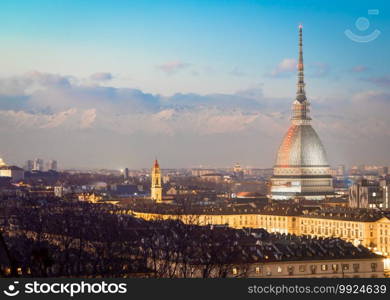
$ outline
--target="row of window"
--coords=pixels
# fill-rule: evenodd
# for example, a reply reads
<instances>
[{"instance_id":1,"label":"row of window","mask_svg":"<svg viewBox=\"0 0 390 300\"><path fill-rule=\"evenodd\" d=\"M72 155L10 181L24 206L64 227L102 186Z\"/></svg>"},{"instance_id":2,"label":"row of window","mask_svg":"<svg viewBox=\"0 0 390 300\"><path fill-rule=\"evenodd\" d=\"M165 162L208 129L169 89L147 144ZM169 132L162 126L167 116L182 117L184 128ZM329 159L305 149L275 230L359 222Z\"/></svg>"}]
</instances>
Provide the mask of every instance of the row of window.
<instances>
[{"instance_id":1,"label":"row of window","mask_svg":"<svg viewBox=\"0 0 390 300\"><path fill-rule=\"evenodd\" d=\"M354 273L358 273L360 269L360 264L356 263L352 264L348 264L344 263L345 264L332 264L310 265L299 265L298 269L298 273L304 273L308 271L312 274L316 274L318 269L322 272L332 271L334 274L340 271L343 272L353 271ZM271 267L267 266L264 268L257 265L254 270L257 275L263 274L267 276L271 276L272 272ZM286 268L287 273L294 276L295 266L289 264ZM371 263L371 271L376 273L377 269L377 263ZM234 267L232 270L232 275L238 275L239 271L238 267ZM276 270L279 274L283 272L283 266L277 266Z\"/></svg>"},{"instance_id":2,"label":"row of window","mask_svg":"<svg viewBox=\"0 0 390 300\"><path fill-rule=\"evenodd\" d=\"M388 248L389 250L390 248L389 248L386 246L379 245L379 247L382 253L387 256L389 251L388 252Z\"/></svg>"},{"instance_id":3,"label":"row of window","mask_svg":"<svg viewBox=\"0 0 390 300\"><path fill-rule=\"evenodd\" d=\"M349 238L353 238L353 237L357 238L361 238L363 237L363 233L357 229L356 230L352 230L348 229L348 230L339 229L331 228L333 229L323 228L316 228L312 226L310 227L303 226L302 228L301 226L301 232L305 234L317 234L322 235L320 234L329 235L338 235L345 236Z\"/></svg>"},{"instance_id":4,"label":"row of window","mask_svg":"<svg viewBox=\"0 0 390 300\"><path fill-rule=\"evenodd\" d=\"M320 225L339 227L350 228L348 227L356 228L354 227L362 229L364 225L351 222L335 222L327 221L309 220L304 219L302 220L301 221L301 225L313 224Z\"/></svg>"}]
</instances>

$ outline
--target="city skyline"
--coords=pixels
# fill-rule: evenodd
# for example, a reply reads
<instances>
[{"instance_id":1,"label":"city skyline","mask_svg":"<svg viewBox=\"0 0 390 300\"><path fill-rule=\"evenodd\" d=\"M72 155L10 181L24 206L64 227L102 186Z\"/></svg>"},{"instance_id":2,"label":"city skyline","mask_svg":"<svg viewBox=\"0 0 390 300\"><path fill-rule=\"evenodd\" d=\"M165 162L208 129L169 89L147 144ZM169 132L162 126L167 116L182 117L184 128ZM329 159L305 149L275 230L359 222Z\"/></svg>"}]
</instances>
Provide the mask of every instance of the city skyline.
<instances>
[{"instance_id":1,"label":"city skyline","mask_svg":"<svg viewBox=\"0 0 390 300\"><path fill-rule=\"evenodd\" d=\"M387 150L390 146L390 122L387 116L390 105L388 62L384 58L389 49L390 39L385 33L390 23L385 17L388 4L375 0L370 8L358 3L353 5L329 3L316 6L305 2L279 6L257 1L246 1L182 3L150 1L132 2L112 7L105 0L92 7L80 1L50 3L46 1L5 2L1 4L2 25L0 31L3 46L0 50L0 113L2 145L0 155L7 163L23 165L26 160L35 157L56 157L63 168L146 168L156 155L164 167L229 166L237 160L244 166L273 167L275 154L290 118L290 106L295 92L296 46L294 42L297 25L302 23L305 29L305 39L308 98L312 105L313 123L327 149L330 166L361 164L390 165ZM377 28L384 33L370 43L357 43L344 36L344 29L353 28L357 17L369 17L372 29ZM367 9L379 9L379 15L367 16ZM15 16L22 21L14 25Z\"/></svg>"}]
</instances>

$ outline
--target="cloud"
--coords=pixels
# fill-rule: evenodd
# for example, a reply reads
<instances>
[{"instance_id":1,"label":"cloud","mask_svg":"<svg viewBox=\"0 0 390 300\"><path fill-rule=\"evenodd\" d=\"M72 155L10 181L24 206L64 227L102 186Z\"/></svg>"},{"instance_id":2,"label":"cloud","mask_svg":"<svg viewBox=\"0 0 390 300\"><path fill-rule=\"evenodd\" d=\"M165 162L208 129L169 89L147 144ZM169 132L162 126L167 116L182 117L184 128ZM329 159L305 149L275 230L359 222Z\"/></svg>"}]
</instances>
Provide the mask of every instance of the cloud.
<instances>
[{"instance_id":1,"label":"cloud","mask_svg":"<svg viewBox=\"0 0 390 300\"><path fill-rule=\"evenodd\" d=\"M77 109L73 108L71 108L71 109L47 116L47 121L46 123L41 125L40 127L43 128L55 128L60 126L67 120L77 112Z\"/></svg>"},{"instance_id":2,"label":"cloud","mask_svg":"<svg viewBox=\"0 0 390 300\"><path fill-rule=\"evenodd\" d=\"M390 87L390 76L381 76L379 77L374 77L366 78L362 79L365 80L378 86L383 87Z\"/></svg>"},{"instance_id":3,"label":"cloud","mask_svg":"<svg viewBox=\"0 0 390 300\"><path fill-rule=\"evenodd\" d=\"M231 72L229 72L230 75L238 77L243 77L249 75L241 70L241 69L236 66L236 68L235 66Z\"/></svg>"},{"instance_id":4,"label":"cloud","mask_svg":"<svg viewBox=\"0 0 390 300\"><path fill-rule=\"evenodd\" d=\"M356 73L361 73L366 71L370 69L366 66L362 65L357 65L353 67L350 70L351 72Z\"/></svg>"},{"instance_id":5,"label":"cloud","mask_svg":"<svg viewBox=\"0 0 390 300\"><path fill-rule=\"evenodd\" d=\"M95 81L108 81L113 79L113 75L111 73L107 72L99 72L91 75L90 78L91 79Z\"/></svg>"},{"instance_id":6,"label":"cloud","mask_svg":"<svg viewBox=\"0 0 390 300\"><path fill-rule=\"evenodd\" d=\"M280 77L284 75L284 76L296 71L297 67L297 62L295 59L291 58L285 58L276 66L270 74L273 77Z\"/></svg>"},{"instance_id":7,"label":"cloud","mask_svg":"<svg viewBox=\"0 0 390 300\"><path fill-rule=\"evenodd\" d=\"M0 79L0 138L3 142L2 151L15 160L31 158L22 155L33 155L34 151L54 151L64 162L78 159L92 166L104 162L108 164L130 155L142 161L147 161L148 157L161 153L171 158L172 166L200 160L225 162L243 157L249 161L260 162L265 166L272 166L277 147L290 122L291 108L291 99L265 96L260 85L230 94L217 93L204 95L193 93L184 94L180 93L168 97L144 92L137 89L94 86L87 85L73 77L54 74L36 73ZM385 160L387 156L385 149L390 148L390 121L387 114L390 108L390 93L371 89L350 95L344 99L312 98L312 110L313 122L332 158L349 161L361 157L369 159L372 145L377 144L375 158ZM18 145L14 138L16 134L24 146ZM340 149L344 149L345 156L340 155ZM27 146L31 151L23 154ZM55 146L47 147L49 142Z\"/></svg>"},{"instance_id":8,"label":"cloud","mask_svg":"<svg viewBox=\"0 0 390 300\"><path fill-rule=\"evenodd\" d=\"M285 58L271 71L269 75L276 78L285 77L289 76L297 72L297 63L296 59L290 58ZM306 74L308 74L313 77L322 77L328 75L330 71L330 67L327 63L321 62L315 62L309 65L305 65L305 69Z\"/></svg>"},{"instance_id":9,"label":"cloud","mask_svg":"<svg viewBox=\"0 0 390 300\"><path fill-rule=\"evenodd\" d=\"M2 116L3 128L14 131L15 129L28 130L50 129L63 127L69 119L77 114L77 109L73 108L68 110L59 112L54 114L37 113L33 113L25 111L4 110L0 111L0 115ZM71 121L69 124L68 128L73 126Z\"/></svg>"},{"instance_id":10,"label":"cloud","mask_svg":"<svg viewBox=\"0 0 390 300\"><path fill-rule=\"evenodd\" d=\"M44 73L37 71L31 71L33 72L26 73L24 77L26 79L31 81L31 83L35 83L40 84L44 86L54 86L69 87L71 84L72 80L76 80L74 77L70 76L65 76L57 74L45 73Z\"/></svg>"},{"instance_id":11,"label":"cloud","mask_svg":"<svg viewBox=\"0 0 390 300\"><path fill-rule=\"evenodd\" d=\"M366 104L370 105L375 104L375 106L381 103L390 104L390 93L384 92L385 91L371 90L367 90L354 94L352 97L353 104Z\"/></svg>"},{"instance_id":12,"label":"cloud","mask_svg":"<svg viewBox=\"0 0 390 300\"><path fill-rule=\"evenodd\" d=\"M323 77L329 74L330 68L330 67L327 63L319 62L314 62L316 63L312 63L309 67L309 71L310 69L311 73L310 75L313 77Z\"/></svg>"},{"instance_id":13,"label":"cloud","mask_svg":"<svg viewBox=\"0 0 390 300\"><path fill-rule=\"evenodd\" d=\"M93 108L84 111L81 118L80 127L84 129L87 128L91 128L96 118L96 110L97 109Z\"/></svg>"},{"instance_id":14,"label":"cloud","mask_svg":"<svg viewBox=\"0 0 390 300\"><path fill-rule=\"evenodd\" d=\"M20 76L16 76L4 78L0 78L0 95L4 96L17 95L19 96L29 94L33 91L50 87L52 88L69 87L78 80L71 76L64 76L57 74L44 73L36 71L32 71L24 74Z\"/></svg>"},{"instance_id":15,"label":"cloud","mask_svg":"<svg viewBox=\"0 0 390 300\"><path fill-rule=\"evenodd\" d=\"M190 65L190 64L179 61L171 61L157 66L158 69L169 75L171 75L175 74L184 69L188 68Z\"/></svg>"}]
</instances>

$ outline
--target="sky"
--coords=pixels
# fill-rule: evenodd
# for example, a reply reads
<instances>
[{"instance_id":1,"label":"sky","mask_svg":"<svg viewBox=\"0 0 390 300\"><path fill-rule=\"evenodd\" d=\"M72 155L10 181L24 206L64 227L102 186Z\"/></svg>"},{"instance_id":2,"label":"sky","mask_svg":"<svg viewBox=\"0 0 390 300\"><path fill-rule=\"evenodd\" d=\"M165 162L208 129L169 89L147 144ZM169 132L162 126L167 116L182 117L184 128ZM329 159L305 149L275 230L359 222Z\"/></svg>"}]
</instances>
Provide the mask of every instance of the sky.
<instances>
[{"instance_id":1,"label":"sky","mask_svg":"<svg viewBox=\"0 0 390 300\"><path fill-rule=\"evenodd\" d=\"M388 1L323 1L199 0L175 1L171 0L65 1L1 0L0 6L0 157L8 163L22 166L28 158L57 159L61 168L134 168L149 167L157 156L163 168L190 167L228 167L236 162L249 167L273 167L276 152L289 123L291 104L295 96L298 25L303 24L306 92L311 105L313 124L326 148L330 165L377 164L390 165L389 151L390 147L390 59L390 22Z\"/></svg>"}]
</instances>

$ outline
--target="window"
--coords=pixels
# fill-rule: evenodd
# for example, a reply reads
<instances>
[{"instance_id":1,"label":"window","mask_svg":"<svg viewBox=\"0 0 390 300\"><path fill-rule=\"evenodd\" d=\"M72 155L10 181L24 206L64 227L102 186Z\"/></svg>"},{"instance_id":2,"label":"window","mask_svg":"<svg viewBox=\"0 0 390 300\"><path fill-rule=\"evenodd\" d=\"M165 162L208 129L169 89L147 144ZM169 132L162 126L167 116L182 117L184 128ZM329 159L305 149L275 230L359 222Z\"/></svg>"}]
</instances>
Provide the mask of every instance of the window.
<instances>
[{"instance_id":1,"label":"window","mask_svg":"<svg viewBox=\"0 0 390 300\"><path fill-rule=\"evenodd\" d=\"M233 275L237 275L238 273L238 272L237 268L233 268L232 271Z\"/></svg>"},{"instance_id":2,"label":"window","mask_svg":"<svg viewBox=\"0 0 390 300\"><path fill-rule=\"evenodd\" d=\"M337 264L332 264L332 269L334 273L335 271L335 274L338 270L339 265Z\"/></svg>"},{"instance_id":3,"label":"window","mask_svg":"<svg viewBox=\"0 0 390 300\"><path fill-rule=\"evenodd\" d=\"M271 270L270 267L266 267L266 274L267 276L271 276L272 272L271 274Z\"/></svg>"},{"instance_id":4,"label":"window","mask_svg":"<svg viewBox=\"0 0 390 300\"><path fill-rule=\"evenodd\" d=\"M288 266L287 269L289 275L293 275L294 271L294 266Z\"/></svg>"},{"instance_id":5,"label":"window","mask_svg":"<svg viewBox=\"0 0 390 300\"><path fill-rule=\"evenodd\" d=\"M376 272L377 268L377 263L371 263L371 266L372 272Z\"/></svg>"},{"instance_id":6,"label":"window","mask_svg":"<svg viewBox=\"0 0 390 300\"><path fill-rule=\"evenodd\" d=\"M342 264L342 270L344 271L349 270L349 264Z\"/></svg>"},{"instance_id":7,"label":"window","mask_svg":"<svg viewBox=\"0 0 390 300\"><path fill-rule=\"evenodd\" d=\"M305 272L306 270L306 265L300 265L299 268L300 273L301 272Z\"/></svg>"},{"instance_id":8,"label":"window","mask_svg":"<svg viewBox=\"0 0 390 300\"><path fill-rule=\"evenodd\" d=\"M280 273L282 272L282 267L280 266L277 267L277 272Z\"/></svg>"},{"instance_id":9,"label":"window","mask_svg":"<svg viewBox=\"0 0 390 300\"><path fill-rule=\"evenodd\" d=\"M312 274L315 274L316 272L317 266L315 265L311 265L310 268Z\"/></svg>"},{"instance_id":10,"label":"window","mask_svg":"<svg viewBox=\"0 0 390 300\"><path fill-rule=\"evenodd\" d=\"M256 267L255 269L255 273L258 274L262 273L261 272L261 268L260 267Z\"/></svg>"},{"instance_id":11,"label":"window","mask_svg":"<svg viewBox=\"0 0 390 300\"><path fill-rule=\"evenodd\" d=\"M328 269L328 265L324 264L321 265L321 270L323 271L327 271Z\"/></svg>"},{"instance_id":12,"label":"window","mask_svg":"<svg viewBox=\"0 0 390 300\"><path fill-rule=\"evenodd\" d=\"M359 269L360 265L358 264L353 264L353 268L354 272L359 272Z\"/></svg>"}]
</instances>

